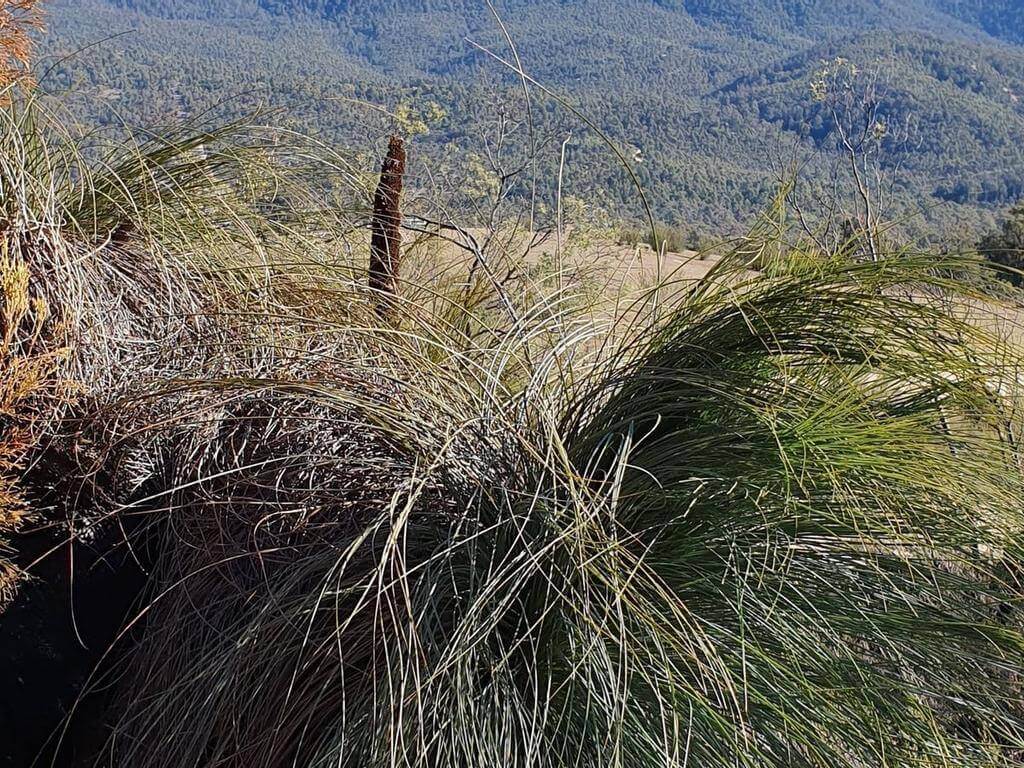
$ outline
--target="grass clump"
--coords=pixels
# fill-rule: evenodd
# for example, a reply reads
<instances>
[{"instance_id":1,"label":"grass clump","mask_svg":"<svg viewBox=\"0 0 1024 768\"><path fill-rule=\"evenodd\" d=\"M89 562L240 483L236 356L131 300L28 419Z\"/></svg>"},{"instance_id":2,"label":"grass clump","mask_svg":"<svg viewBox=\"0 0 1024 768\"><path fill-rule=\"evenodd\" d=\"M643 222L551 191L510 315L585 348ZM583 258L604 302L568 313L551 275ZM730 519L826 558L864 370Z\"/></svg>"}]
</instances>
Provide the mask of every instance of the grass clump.
<instances>
[{"instance_id":1,"label":"grass clump","mask_svg":"<svg viewBox=\"0 0 1024 768\"><path fill-rule=\"evenodd\" d=\"M1023 735L1016 676L1024 654L1018 609L1022 527L1015 355L1006 341L950 309L973 299L942 275L961 261L910 256L750 278L741 250L680 298L662 320L631 328L629 338L567 379L572 357L595 338L566 339L523 365L534 373L519 387L504 384L501 359L523 353L508 336L501 355L452 350L452 359L477 362L471 369L416 358L430 343L416 325L374 329L365 341L388 366L289 386L267 382L239 398L171 498L172 532L163 545L144 639L132 650L107 760L114 765L170 766L199 761L228 765L476 766L653 765L1010 765ZM341 368L349 350L332 351Z\"/></svg>"},{"instance_id":2,"label":"grass clump","mask_svg":"<svg viewBox=\"0 0 1024 768\"><path fill-rule=\"evenodd\" d=\"M14 596L18 584L25 575L8 556L13 554L4 538L18 531L33 515L20 481L27 464L48 429L57 421L74 393L69 384L67 338L61 323L53 317L43 282L59 240L52 222L47 220L44 204L27 179L25 165L14 133L6 133L0 141L0 319L0 538L0 612ZM0 4L0 44L4 35L19 36L24 32L14 23L17 13L28 12L30 4ZM5 119L13 108L7 102L13 86L0 89ZM12 57L23 63L28 48L12 49ZM0 71L0 86L6 76Z\"/></svg>"},{"instance_id":3,"label":"grass clump","mask_svg":"<svg viewBox=\"0 0 1024 768\"><path fill-rule=\"evenodd\" d=\"M473 259L464 276L410 266L386 317L380 317L361 262L338 254L359 218L318 208L315 193L296 187L296 215L263 217L247 162L278 146L210 133L137 147L94 164L72 144L51 145L36 121L7 117L5 173L54 236L24 255L66 336L81 394L46 446L72 459L69 482L91 487L92 513L118 527L150 574L144 601L96 672L92 688L114 692L96 765L139 768L331 766L452 768L602 766L1009 766L1019 759L1024 732L1019 675L1024 665L1020 583L1024 541L1019 437L1020 353L994 319L1014 317L952 278L966 260L900 251L871 262L836 258L805 242L786 248L783 224L758 228L699 279L661 284L602 313L572 300L571 287L493 257L462 229ZM766 253L776 267L758 275L749 268ZM302 170L286 161L274 178L295 179ZM778 261L799 252L797 269Z\"/></svg>"},{"instance_id":4,"label":"grass clump","mask_svg":"<svg viewBox=\"0 0 1024 768\"><path fill-rule=\"evenodd\" d=\"M620 244L634 247L645 245L656 252L675 253L683 253L689 251L701 251L705 242L698 231L677 226L664 225L659 223L652 229L648 227L625 227L617 235L617 239Z\"/></svg>"}]
</instances>

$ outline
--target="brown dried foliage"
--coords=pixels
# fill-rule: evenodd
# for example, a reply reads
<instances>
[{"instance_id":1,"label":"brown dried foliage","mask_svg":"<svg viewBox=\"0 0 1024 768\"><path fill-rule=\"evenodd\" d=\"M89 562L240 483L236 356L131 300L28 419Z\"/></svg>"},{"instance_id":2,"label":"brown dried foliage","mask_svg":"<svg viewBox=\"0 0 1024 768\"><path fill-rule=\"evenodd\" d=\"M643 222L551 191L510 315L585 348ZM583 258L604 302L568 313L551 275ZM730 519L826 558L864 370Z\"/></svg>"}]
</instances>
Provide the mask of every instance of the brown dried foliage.
<instances>
[{"instance_id":1,"label":"brown dried foliage","mask_svg":"<svg viewBox=\"0 0 1024 768\"><path fill-rule=\"evenodd\" d=\"M369 279L369 287L377 292L378 310L382 315L388 315L392 311L393 305L389 298L397 295L398 281L400 274L402 237L401 230L401 201L406 165L406 153L403 139L393 135L390 140L388 153L384 161L374 201Z\"/></svg>"},{"instance_id":2,"label":"brown dried foliage","mask_svg":"<svg viewBox=\"0 0 1024 768\"><path fill-rule=\"evenodd\" d=\"M17 81L31 82L31 77L28 71L32 53L32 43L31 32L41 30L43 26L43 15L37 0L0 0L0 89L5 88Z\"/></svg>"},{"instance_id":3,"label":"brown dried foliage","mask_svg":"<svg viewBox=\"0 0 1024 768\"><path fill-rule=\"evenodd\" d=\"M44 300L31 297L29 269L22 260L9 254L9 243L5 243L0 257L0 536L13 533L27 515L28 509L19 491L18 482L23 463L38 441L40 424L66 394L58 374L65 352L48 350L46 331L50 322L48 309ZM0 538L0 611L12 596L19 577L17 568L2 557L5 542Z\"/></svg>"}]
</instances>

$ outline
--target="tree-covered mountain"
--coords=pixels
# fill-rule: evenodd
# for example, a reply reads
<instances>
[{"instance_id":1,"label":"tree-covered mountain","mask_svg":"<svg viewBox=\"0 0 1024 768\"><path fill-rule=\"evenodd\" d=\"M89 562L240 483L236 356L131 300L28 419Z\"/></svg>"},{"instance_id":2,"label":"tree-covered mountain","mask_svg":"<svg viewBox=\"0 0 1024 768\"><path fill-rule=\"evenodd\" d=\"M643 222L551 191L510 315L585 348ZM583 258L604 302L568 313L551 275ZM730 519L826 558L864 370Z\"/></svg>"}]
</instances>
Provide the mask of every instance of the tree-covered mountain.
<instances>
[{"instance_id":1,"label":"tree-covered mountain","mask_svg":"<svg viewBox=\"0 0 1024 768\"><path fill-rule=\"evenodd\" d=\"M741 0L641 0L625 3L614 0L504 0L498 4L502 11L514 13L536 8L549 9L552 5L585 7L593 13L615 17L624 13L640 13L657 9L688 17L700 25L723 25L737 33L762 38L782 38L800 34L828 34L841 27L909 29L981 33L1014 42L1024 42L1024 7L1016 0L764 0L749 2ZM410 14L455 14L468 20L487 9L481 0L112 0L123 7L170 18L243 18L265 13L295 17L317 18L349 24L374 23L381 17Z\"/></svg>"},{"instance_id":2,"label":"tree-covered mountain","mask_svg":"<svg viewBox=\"0 0 1024 768\"><path fill-rule=\"evenodd\" d=\"M980 230L992 226L994 212L1021 197L1024 175L1024 2L1009 0L506 0L494 2L526 71L590 116L631 161L661 219L722 231L733 230L763 204L782 173L795 162L811 180L826 183L837 162L832 114L812 93L811 82L823 63L841 57L873 77L885 123L904 127L901 145L877 157L881 169L893 173L897 216L922 211L931 228ZM535 92L527 112L517 76L477 46L509 58L508 43L484 0L54 0L47 50L55 67L43 83L54 93L65 93L70 110L110 124L161 122L216 109L240 114L259 105L286 105L288 122L329 142L368 149L384 127L378 107L414 117L431 113L413 147L421 172L436 181L478 163L487 166L487 148L499 131L510 146L540 145L542 158L535 172L547 197L562 143L569 135L566 192L616 216L629 217L638 211L632 184L598 137L559 105Z\"/></svg>"}]
</instances>

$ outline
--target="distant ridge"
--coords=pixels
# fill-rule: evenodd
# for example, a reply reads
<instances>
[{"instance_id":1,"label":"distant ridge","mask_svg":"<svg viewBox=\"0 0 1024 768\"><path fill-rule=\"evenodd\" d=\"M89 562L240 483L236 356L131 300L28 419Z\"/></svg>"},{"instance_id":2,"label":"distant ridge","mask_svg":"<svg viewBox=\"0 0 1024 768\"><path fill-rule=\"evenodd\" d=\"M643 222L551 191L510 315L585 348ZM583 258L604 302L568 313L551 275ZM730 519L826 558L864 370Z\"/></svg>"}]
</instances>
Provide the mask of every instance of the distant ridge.
<instances>
[{"instance_id":1,"label":"distant ridge","mask_svg":"<svg viewBox=\"0 0 1024 768\"><path fill-rule=\"evenodd\" d=\"M590 0L495 0L530 74L571 98L632 156L644 159L636 169L662 220L732 232L769 198L784 156L799 157L811 178L826 178L830 160L816 153L831 146L828 117L812 99L808 83L823 59L843 56L863 69L884 71L886 118L915 125L913 152L902 158L894 215L922 221L922 231L980 231L992 227L998 212L1020 197L1024 178L1024 2L1006 0ZM67 53L125 28L134 34L94 48L59 67L50 80L55 90L75 84L71 107L110 125L168 119L228 102L240 114L258 104L305 105L291 111L295 125L341 145L366 146L365 114L335 99L340 94L386 106L438 103L447 115L416 141L414 156L424 162L450 156L454 146L468 158L483 152L487 119L502 98L514 105L519 90L514 76L466 42L468 37L504 53L507 46L483 0L53 0L52 34L45 42L51 51ZM626 218L638 214L633 187L601 146L576 130L565 184L595 207ZM548 102L536 113L546 133L568 134L573 119ZM540 174L551 179L557 159L548 153Z\"/></svg>"}]
</instances>

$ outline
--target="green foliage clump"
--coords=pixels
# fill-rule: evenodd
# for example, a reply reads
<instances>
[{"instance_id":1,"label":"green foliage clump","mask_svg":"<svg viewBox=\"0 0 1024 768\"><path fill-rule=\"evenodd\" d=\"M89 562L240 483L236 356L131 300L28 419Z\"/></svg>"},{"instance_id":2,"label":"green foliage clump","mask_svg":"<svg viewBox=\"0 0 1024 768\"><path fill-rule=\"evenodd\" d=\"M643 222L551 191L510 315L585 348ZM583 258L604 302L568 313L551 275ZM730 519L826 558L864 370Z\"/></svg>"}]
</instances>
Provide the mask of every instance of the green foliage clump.
<instances>
[{"instance_id":1,"label":"green foliage clump","mask_svg":"<svg viewBox=\"0 0 1024 768\"><path fill-rule=\"evenodd\" d=\"M653 230L649 228L628 226L621 228L615 235L616 240L619 244L634 247L644 245L657 252L680 253L700 250L706 241L696 229L688 229L683 227L660 224L656 224Z\"/></svg>"},{"instance_id":2,"label":"green foliage clump","mask_svg":"<svg viewBox=\"0 0 1024 768\"><path fill-rule=\"evenodd\" d=\"M979 252L994 263L1008 268L1002 275L1016 286L1024 285L1024 203L1010 210L999 232L986 235L978 245Z\"/></svg>"},{"instance_id":3,"label":"green foliage clump","mask_svg":"<svg viewBox=\"0 0 1024 768\"><path fill-rule=\"evenodd\" d=\"M629 326L610 336L559 309L562 296L534 292L526 306L507 293L488 334L463 334L457 305L436 318L406 298L396 324L321 334L316 375L231 385L220 429L198 435L168 492L172 521L155 572L147 628L128 655L108 756L111 764L158 768L244 756L248 766L547 766L754 765L761 766L1010 765L1024 732L1016 672L1024 663L1019 575L1024 564L1024 486L1014 437L1020 428L1014 345L965 315L982 297L944 276L964 260L903 253L853 263L820 255L820 269L749 273L750 253L782 252L777 233L759 229L673 302L650 314L634 306ZM344 339L362 338L357 358Z\"/></svg>"}]
</instances>

